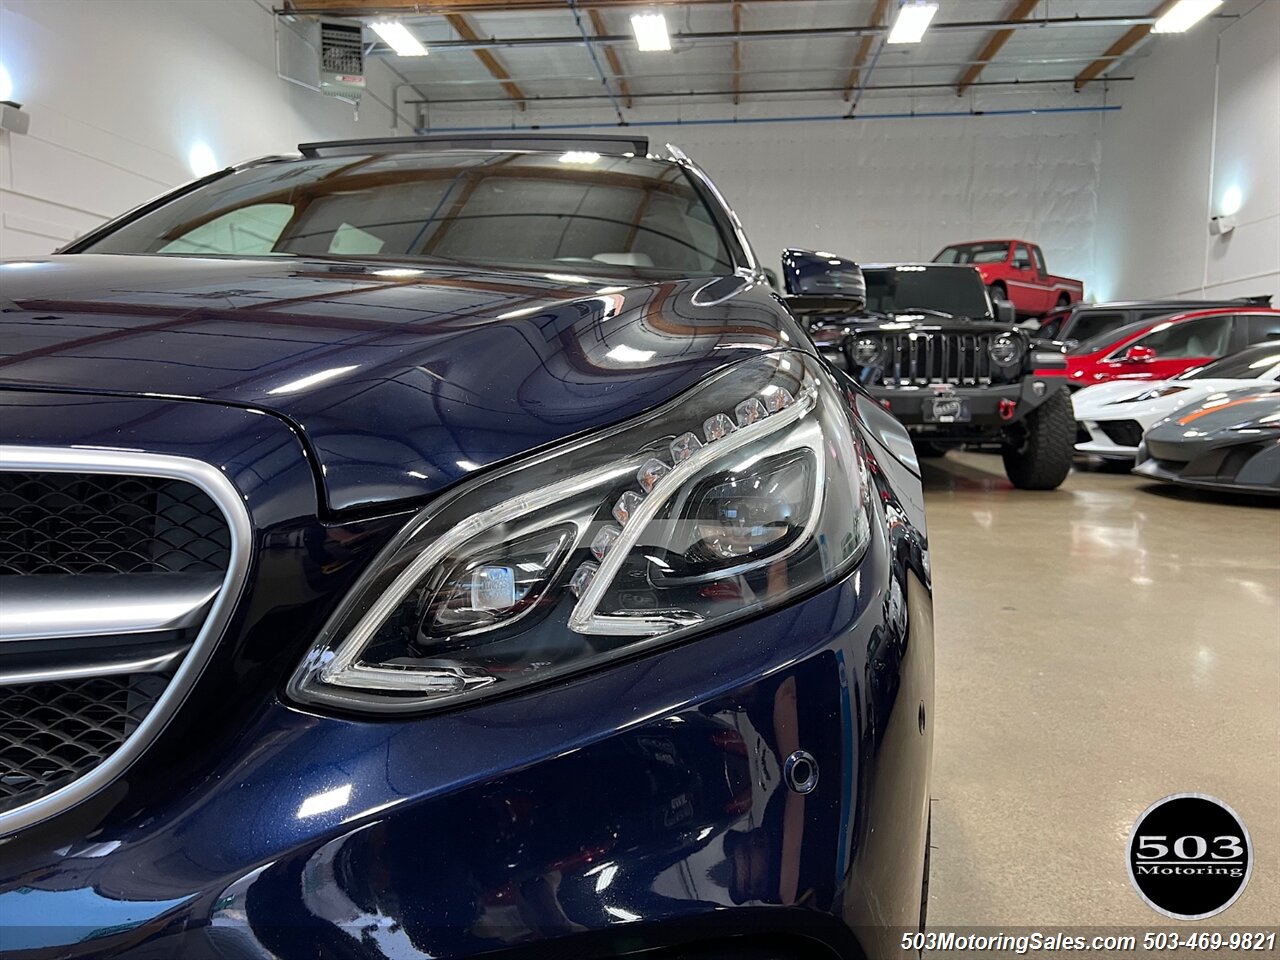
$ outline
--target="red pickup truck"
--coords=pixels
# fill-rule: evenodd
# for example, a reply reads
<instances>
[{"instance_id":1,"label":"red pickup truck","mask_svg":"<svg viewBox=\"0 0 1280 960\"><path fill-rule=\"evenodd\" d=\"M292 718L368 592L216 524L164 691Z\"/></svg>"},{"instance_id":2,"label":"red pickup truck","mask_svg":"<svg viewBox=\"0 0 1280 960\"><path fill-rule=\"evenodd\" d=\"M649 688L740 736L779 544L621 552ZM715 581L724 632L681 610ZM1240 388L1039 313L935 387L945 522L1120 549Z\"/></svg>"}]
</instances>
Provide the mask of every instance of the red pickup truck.
<instances>
[{"instance_id":1,"label":"red pickup truck","mask_svg":"<svg viewBox=\"0 0 1280 960\"><path fill-rule=\"evenodd\" d=\"M933 258L934 262L968 264L977 267L993 298L1011 300L1019 317L1040 316L1050 311L1082 300L1084 292L1082 281L1048 274L1040 246L1021 240L988 240L964 242L947 246Z\"/></svg>"}]
</instances>

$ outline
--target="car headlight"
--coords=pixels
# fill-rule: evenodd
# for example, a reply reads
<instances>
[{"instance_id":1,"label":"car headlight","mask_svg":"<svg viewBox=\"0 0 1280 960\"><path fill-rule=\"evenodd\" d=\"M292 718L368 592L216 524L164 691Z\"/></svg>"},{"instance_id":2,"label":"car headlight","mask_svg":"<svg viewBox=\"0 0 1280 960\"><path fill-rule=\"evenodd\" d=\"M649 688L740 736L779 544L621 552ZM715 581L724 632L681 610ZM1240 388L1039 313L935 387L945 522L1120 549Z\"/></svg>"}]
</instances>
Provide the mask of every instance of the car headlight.
<instances>
[{"instance_id":1,"label":"car headlight","mask_svg":"<svg viewBox=\"0 0 1280 960\"><path fill-rule=\"evenodd\" d=\"M854 363L860 366L870 366L874 364L880 359L882 352L882 345L879 339L874 337L865 336L856 338L852 346L851 354Z\"/></svg>"},{"instance_id":2,"label":"car headlight","mask_svg":"<svg viewBox=\"0 0 1280 960\"><path fill-rule=\"evenodd\" d=\"M993 339L989 347L989 353L993 361L1002 366L1010 366L1021 360L1024 350L1024 344L1020 337L1005 333L999 335Z\"/></svg>"},{"instance_id":3,"label":"car headlight","mask_svg":"<svg viewBox=\"0 0 1280 960\"><path fill-rule=\"evenodd\" d=\"M735 365L651 413L583 440L487 473L433 503L412 519L354 587L290 680L289 693L298 701L366 711L410 711L486 696L583 670L772 608L846 574L870 539L867 474L845 403L815 361L799 353L776 353Z\"/></svg>"}]
</instances>

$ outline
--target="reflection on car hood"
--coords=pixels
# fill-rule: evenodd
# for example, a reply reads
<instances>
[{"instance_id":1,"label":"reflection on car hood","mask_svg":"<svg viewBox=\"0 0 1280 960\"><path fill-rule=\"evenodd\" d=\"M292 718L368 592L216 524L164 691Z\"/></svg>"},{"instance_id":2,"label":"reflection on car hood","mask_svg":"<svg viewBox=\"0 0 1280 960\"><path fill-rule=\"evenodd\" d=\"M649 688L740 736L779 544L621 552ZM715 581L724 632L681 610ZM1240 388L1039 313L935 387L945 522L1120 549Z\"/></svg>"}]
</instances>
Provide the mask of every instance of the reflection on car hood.
<instances>
[{"instance_id":1,"label":"reflection on car hood","mask_svg":"<svg viewBox=\"0 0 1280 960\"><path fill-rule=\"evenodd\" d=\"M1203 439L1223 432L1255 429L1280 434L1280 387L1272 385L1263 388L1239 390L1213 394L1200 403L1182 408L1153 426L1147 435L1147 439L1168 442Z\"/></svg>"},{"instance_id":2,"label":"reflection on car hood","mask_svg":"<svg viewBox=\"0 0 1280 960\"><path fill-rule=\"evenodd\" d=\"M561 439L625 419L675 396L716 369L761 351L803 345L804 338L767 288L734 278L644 282L631 286L570 274L497 273L468 268L327 259L242 259L76 255L0 267L0 386L211 401L267 411L296 425L316 458L331 509L343 509L430 494L479 468Z\"/></svg>"}]
</instances>

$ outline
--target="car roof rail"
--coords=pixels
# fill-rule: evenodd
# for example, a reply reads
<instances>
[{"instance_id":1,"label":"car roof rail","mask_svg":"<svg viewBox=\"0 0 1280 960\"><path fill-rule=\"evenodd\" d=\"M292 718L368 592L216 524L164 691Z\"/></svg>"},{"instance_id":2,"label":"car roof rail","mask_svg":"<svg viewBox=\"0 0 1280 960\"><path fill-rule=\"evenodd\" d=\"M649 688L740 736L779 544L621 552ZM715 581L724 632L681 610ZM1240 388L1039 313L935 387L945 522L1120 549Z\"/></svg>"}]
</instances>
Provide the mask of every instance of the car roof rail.
<instances>
[{"instance_id":1,"label":"car roof rail","mask_svg":"<svg viewBox=\"0 0 1280 960\"><path fill-rule=\"evenodd\" d=\"M551 133L514 131L509 133L465 133L327 141L298 144L298 151L307 158L359 155L374 153L461 149L496 150L578 150L616 156L628 154L643 156L648 154L649 140L643 136L618 136L583 134L572 135Z\"/></svg>"}]
</instances>

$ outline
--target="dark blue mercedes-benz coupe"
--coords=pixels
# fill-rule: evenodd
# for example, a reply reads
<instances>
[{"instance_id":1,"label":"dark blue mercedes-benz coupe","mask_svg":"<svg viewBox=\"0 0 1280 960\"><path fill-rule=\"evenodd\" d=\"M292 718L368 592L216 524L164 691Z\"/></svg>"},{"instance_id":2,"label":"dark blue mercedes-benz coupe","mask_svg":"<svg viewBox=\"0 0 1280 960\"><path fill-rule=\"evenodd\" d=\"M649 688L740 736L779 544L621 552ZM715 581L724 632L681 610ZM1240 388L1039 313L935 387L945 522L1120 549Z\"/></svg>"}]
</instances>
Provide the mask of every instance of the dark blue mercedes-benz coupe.
<instances>
[{"instance_id":1,"label":"dark blue mercedes-benz coupe","mask_svg":"<svg viewBox=\"0 0 1280 960\"><path fill-rule=\"evenodd\" d=\"M0 266L0 952L20 958L487 958L773 960L891 956L924 920L934 686L931 586L919 470L903 427L816 352L798 316L856 306L856 266L822 253L832 272L785 299L771 289L737 219L707 178L675 147L652 152L644 139L519 136L326 143L223 170L126 214L54 255Z\"/></svg>"}]
</instances>

